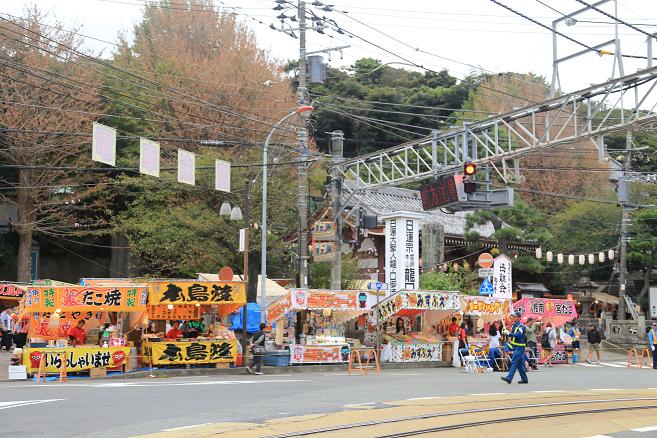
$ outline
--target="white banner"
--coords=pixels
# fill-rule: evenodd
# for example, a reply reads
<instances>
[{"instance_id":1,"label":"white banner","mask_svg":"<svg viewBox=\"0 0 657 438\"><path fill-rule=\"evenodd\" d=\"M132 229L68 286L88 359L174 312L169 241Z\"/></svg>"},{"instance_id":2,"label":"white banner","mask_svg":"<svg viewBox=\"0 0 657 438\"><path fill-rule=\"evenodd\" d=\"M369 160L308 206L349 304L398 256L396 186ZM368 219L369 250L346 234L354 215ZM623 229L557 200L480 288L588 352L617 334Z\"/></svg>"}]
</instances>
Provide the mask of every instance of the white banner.
<instances>
[{"instance_id":1,"label":"white banner","mask_svg":"<svg viewBox=\"0 0 657 438\"><path fill-rule=\"evenodd\" d=\"M93 125L92 153L92 160L95 161L113 166L115 166L116 160L116 129L94 122Z\"/></svg>"},{"instance_id":2,"label":"white banner","mask_svg":"<svg viewBox=\"0 0 657 438\"><path fill-rule=\"evenodd\" d=\"M419 286L419 232L420 224L418 215L400 213L399 215L385 217L385 258L386 264L385 269L387 287L389 296L401 290L417 290Z\"/></svg>"},{"instance_id":3,"label":"white banner","mask_svg":"<svg viewBox=\"0 0 657 438\"><path fill-rule=\"evenodd\" d=\"M436 344L392 344L392 351L391 362L417 362L442 361L442 344L438 343Z\"/></svg>"},{"instance_id":4,"label":"white banner","mask_svg":"<svg viewBox=\"0 0 657 438\"><path fill-rule=\"evenodd\" d=\"M219 191L230 192L231 182L231 166L230 162L219 160L215 160L215 189Z\"/></svg>"},{"instance_id":5,"label":"white banner","mask_svg":"<svg viewBox=\"0 0 657 438\"><path fill-rule=\"evenodd\" d=\"M145 138L140 138L140 165L139 172L145 174L150 175L155 177L159 177L160 171L160 147L159 143L153 141Z\"/></svg>"},{"instance_id":6,"label":"white banner","mask_svg":"<svg viewBox=\"0 0 657 438\"><path fill-rule=\"evenodd\" d=\"M179 182L191 185L195 185L195 154L186 150L178 149L178 176L177 178Z\"/></svg>"},{"instance_id":7,"label":"white banner","mask_svg":"<svg viewBox=\"0 0 657 438\"><path fill-rule=\"evenodd\" d=\"M512 261L505 255L501 255L494 259L494 266L493 285L494 291L493 298L504 299L512 299Z\"/></svg>"}]
</instances>

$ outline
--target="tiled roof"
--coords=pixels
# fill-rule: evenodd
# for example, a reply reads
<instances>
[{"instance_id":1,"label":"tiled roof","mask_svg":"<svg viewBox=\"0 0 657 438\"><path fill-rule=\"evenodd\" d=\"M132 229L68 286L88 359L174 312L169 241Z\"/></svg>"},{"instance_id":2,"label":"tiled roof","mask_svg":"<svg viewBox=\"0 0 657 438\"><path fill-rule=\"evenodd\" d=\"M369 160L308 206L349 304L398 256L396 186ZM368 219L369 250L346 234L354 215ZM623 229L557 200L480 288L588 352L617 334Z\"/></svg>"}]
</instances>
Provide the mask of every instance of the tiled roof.
<instances>
[{"instance_id":1,"label":"tiled roof","mask_svg":"<svg viewBox=\"0 0 657 438\"><path fill-rule=\"evenodd\" d=\"M465 232L466 218L467 212L457 212L453 214L446 213L439 209L428 211L423 211L419 191L397 188L381 188L357 193L350 202L355 202L356 198L363 200L360 204L368 214L384 215L400 211L407 211L422 214L424 223L438 223L443 225L445 235L463 236ZM490 237L494 231L493 225L489 222L482 226L477 226L473 228L483 237ZM346 194L343 190L342 201L346 203L350 193L347 186Z\"/></svg>"}]
</instances>

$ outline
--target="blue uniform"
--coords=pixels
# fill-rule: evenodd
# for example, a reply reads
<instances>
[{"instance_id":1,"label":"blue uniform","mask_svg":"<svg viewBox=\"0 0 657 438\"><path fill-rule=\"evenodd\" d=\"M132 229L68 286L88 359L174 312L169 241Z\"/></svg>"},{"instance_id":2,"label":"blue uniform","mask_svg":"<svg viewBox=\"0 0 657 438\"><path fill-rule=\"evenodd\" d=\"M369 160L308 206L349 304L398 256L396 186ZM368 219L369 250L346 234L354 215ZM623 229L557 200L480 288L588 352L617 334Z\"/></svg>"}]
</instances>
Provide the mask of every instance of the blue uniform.
<instances>
[{"instance_id":1,"label":"blue uniform","mask_svg":"<svg viewBox=\"0 0 657 438\"><path fill-rule=\"evenodd\" d=\"M522 382L527 382L528 380L525 367L525 348L527 344L526 331L526 327L518 321L513 325L509 335L510 339L509 343L512 345L513 350L509 372L506 378L510 383L513 380L516 370L519 372Z\"/></svg>"}]
</instances>

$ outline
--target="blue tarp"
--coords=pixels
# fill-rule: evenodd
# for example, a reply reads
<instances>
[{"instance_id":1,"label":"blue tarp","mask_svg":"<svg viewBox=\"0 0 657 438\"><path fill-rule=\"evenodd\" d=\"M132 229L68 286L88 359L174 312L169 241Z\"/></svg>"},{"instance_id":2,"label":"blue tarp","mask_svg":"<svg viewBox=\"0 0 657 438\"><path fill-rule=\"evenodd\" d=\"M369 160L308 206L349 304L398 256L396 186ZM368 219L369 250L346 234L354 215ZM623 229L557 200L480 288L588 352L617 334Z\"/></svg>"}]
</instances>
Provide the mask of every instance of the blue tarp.
<instances>
[{"instance_id":1,"label":"blue tarp","mask_svg":"<svg viewBox=\"0 0 657 438\"><path fill-rule=\"evenodd\" d=\"M247 303L247 333L254 333L259 329L259 325L261 321L261 311L260 306L256 303ZM241 331L242 329L243 310L241 307L238 311L231 313L230 317L231 319L231 329L237 331Z\"/></svg>"}]
</instances>

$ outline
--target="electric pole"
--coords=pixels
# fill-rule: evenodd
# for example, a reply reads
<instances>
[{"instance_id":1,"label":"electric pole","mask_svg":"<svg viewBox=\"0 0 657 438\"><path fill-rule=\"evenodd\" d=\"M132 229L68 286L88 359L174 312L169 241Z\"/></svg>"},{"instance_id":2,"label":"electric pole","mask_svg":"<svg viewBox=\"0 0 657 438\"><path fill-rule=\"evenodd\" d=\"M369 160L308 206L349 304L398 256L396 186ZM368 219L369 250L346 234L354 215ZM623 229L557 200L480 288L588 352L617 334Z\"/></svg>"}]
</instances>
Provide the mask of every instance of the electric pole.
<instances>
[{"instance_id":1,"label":"electric pole","mask_svg":"<svg viewBox=\"0 0 657 438\"><path fill-rule=\"evenodd\" d=\"M308 288L308 237L307 233L308 227L308 183L307 166L308 144L308 133L306 128L309 115L307 112L300 113L301 122L301 126L298 131L299 146L301 149L300 159L298 167L298 196L297 205L299 216L298 234L299 244L299 261L298 265L299 273L298 287L303 288ZM310 101L307 88L306 43L306 5L304 0L298 0L299 38L300 46L299 50L298 73L299 84L298 85L298 101L299 105L308 105Z\"/></svg>"},{"instance_id":2,"label":"electric pole","mask_svg":"<svg viewBox=\"0 0 657 438\"><path fill-rule=\"evenodd\" d=\"M623 165L623 174L618 186L618 196L619 204L622 209L620 247L619 274L619 296L618 313L617 318L624 321L627 309L625 299L626 294L627 246L628 227L629 217L629 173L631 169L631 153L633 146L632 131L628 130L626 136L626 152Z\"/></svg>"},{"instance_id":3,"label":"electric pole","mask_svg":"<svg viewBox=\"0 0 657 438\"><path fill-rule=\"evenodd\" d=\"M332 215L335 226L335 235L334 239L335 243L334 260L331 266L331 290L342 290L341 279L342 264L341 259L342 229L340 217L341 204L340 200L341 184L340 172L337 165L343 160L343 143L344 137L342 131L333 131L331 134L331 151L333 164L332 168L331 183L332 209Z\"/></svg>"}]
</instances>

